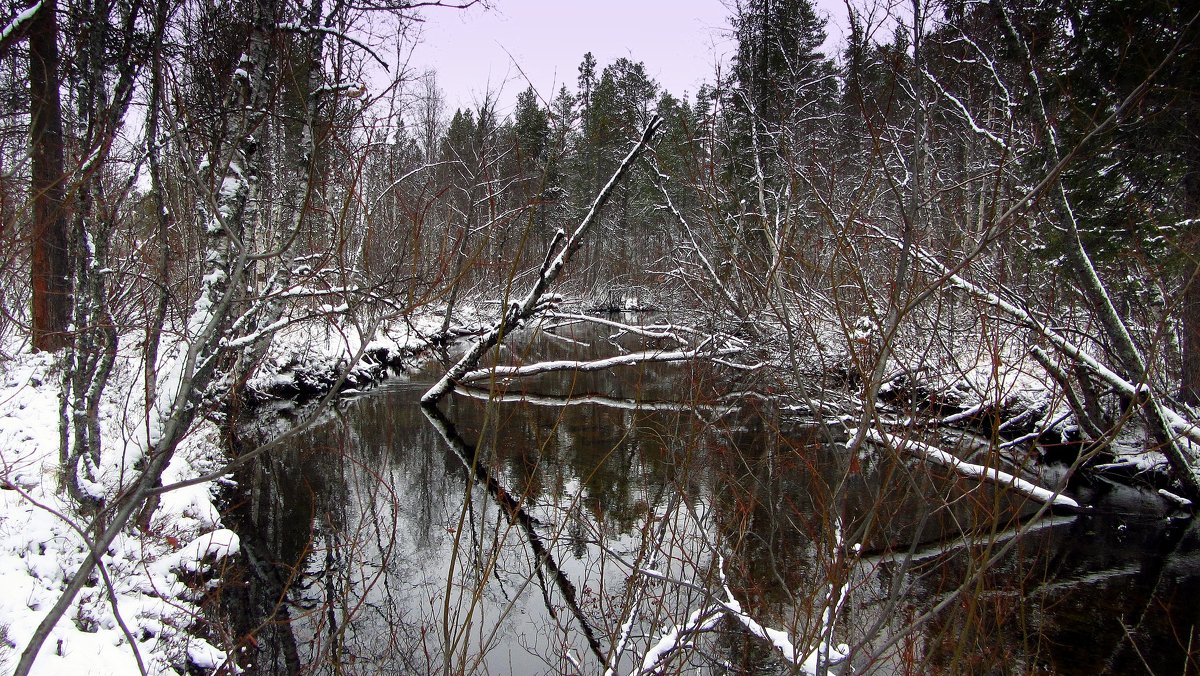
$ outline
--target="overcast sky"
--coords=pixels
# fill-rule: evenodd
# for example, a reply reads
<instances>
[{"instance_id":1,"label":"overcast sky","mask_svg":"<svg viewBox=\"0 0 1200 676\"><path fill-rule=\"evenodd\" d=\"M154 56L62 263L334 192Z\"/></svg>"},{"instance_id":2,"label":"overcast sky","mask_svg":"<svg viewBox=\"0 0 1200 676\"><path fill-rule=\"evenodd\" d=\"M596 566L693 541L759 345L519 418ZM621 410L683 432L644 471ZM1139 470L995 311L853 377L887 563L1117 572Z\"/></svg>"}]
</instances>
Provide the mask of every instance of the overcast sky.
<instances>
[{"instance_id":1,"label":"overcast sky","mask_svg":"<svg viewBox=\"0 0 1200 676\"><path fill-rule=\"evenodd\" d=\"M449 109L471 106L489 91L499 92L503 115L517 94L531 82L546 99L552 98L562 83L574 90L582 54L591 50L600 68L623 56L644 62L650 76L675 95L694 94L700 83L712 80L714 64L728 56L732 49L726 7L721 0L494 0L494 9L473 8L465 11L439 9L427 11L422 41L414 50L410 66L419 71L429 66L435 69ZM831 25L828 31L834 41L840 38L839 30Z\"/></svg>"}]
</instances>

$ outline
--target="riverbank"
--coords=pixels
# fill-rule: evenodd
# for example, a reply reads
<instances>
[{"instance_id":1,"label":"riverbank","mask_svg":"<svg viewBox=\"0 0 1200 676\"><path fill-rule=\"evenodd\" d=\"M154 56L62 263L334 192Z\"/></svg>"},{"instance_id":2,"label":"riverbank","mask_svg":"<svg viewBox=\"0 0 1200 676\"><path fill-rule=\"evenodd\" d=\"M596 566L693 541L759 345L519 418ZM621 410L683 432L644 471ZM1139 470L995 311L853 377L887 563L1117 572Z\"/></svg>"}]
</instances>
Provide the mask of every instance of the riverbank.
<instances>
[{"instance_id":1,"label":"riverbank","mask_svg":"<svg viewBox=\"0 0 1200 676\"><path fill-rule=\"evenodd\" d=\"M240 546L237 535L226 528L214 499L220 479L166 491L150 521L122 533L103 556L103 567L45 642L33 673L164 673L182 669L210 671L233 663L232 657L202 637L209 635L202 605L207 590ZM7 345L0 366L0 463L0 582L7 591L0 599L0 667L12 668L39 623L58 598L65 581L88 555L88 520L64 494L59 480L62 365L49 355ZM405 371L456 336L479 334L494 320L500 305L461 308L449 333L442 333L441 313L414 315L369 333L346 321L325 319L286 327L277 334L260 369L247 380L243 389L252 407L271 402L291 403L320 398L335 388L346 394L372 387L392 373ZM941 374L929 372L890 378L880 393L888 424L903 428L906 417L919 412L926 433L952 427L995 432L1011 443L1015 459L1041 434L1053 433L1066 442L1074 424L1064 403L1035 365L1007 357L1001 370L991 360L968 369L959 364ZM136 475L153 432L146 402L143 353L137 336L124 336L98 412L102 451L86 490L106 503L121 492ZM221 415L201 416L184 440L163 477L163 484L183 482L221 469L227 463ZM1152 473L1163 466L1161 456L1135 444L1140 430L1128 429L1105 460L1111 472ZM847 425L853 425L854 384L840 389ZM178 346L165 345L160 365L168 363ZM786 410L787 397L770 395L774 405Z\"/></svg>"},{"instance_id":2,"label":"riverbank","mask_svg":"<svg viewBox=\"0 0 1200 676\"><path fill-rule=\"evenodd\" d=\"M224 527L213 497L220 479L166 491L148 522L122 532L103 556L98 576L82 591L39 652L32 673L175 673L182 669L208 672L233 663L230 656L207 640L201 604L209 581L217 578L226 558L239 552L238 536ZM91 521L65 493L60 483L63 366L53 354L31 352L26 344L4 345L0 377L0 589L0 669L12 670L41 620L58 599L67 579L88 556ZM318 397L338 383L343 391L368 387L388 373L414 363L439 342L442 316L430 312L382 326L368 336L347 322L318 321L290 326L277 333L263 365L246 384L247 395L259 399ZM102 448L85 488L103 506L131 484L142 462L153 430L146 400L144 355L139 336L122 336L109 382L104 390L96 419ZM201 416L180 445L162 479L166 486L217 471L227 463L218 415ZM474 308L465 308L456 315L454 333L468 333L480 320ZM159 369L167 370L178 346L163 344Z\"/></svg>"}]
</instances>

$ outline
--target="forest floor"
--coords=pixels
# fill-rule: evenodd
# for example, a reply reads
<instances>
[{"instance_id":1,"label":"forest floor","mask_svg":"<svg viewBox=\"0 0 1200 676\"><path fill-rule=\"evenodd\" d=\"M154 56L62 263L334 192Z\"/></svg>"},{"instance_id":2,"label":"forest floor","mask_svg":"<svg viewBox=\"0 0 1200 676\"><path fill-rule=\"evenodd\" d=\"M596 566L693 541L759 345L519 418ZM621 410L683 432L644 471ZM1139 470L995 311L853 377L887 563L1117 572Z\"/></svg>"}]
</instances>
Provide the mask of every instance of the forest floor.
<instances>
[{"instance_id":1,"label":"forest floor","mask_svg":"<svg viewBox=\"0 0 1200 676\"><path fill-rule=\"evenodd\" d=\"M230 656L196 634L201 600L207 584L214 584L223 559L239 551L238 535L224 528L214 498L216 481L166 491L148 527L127 528L104 554L97 578L88 584L46 641L33 667L36 674L178 673L181 667L209 672L229 662ZM0 362L0 591L0 672L12 670L36 629L88 552L90 521L65 494L60 477L63 365L52 354L31 352L27 345L4 345ZM441 327L441 317L429 314L386 326L365 337L352 328L324 324L295 325L278 333L263 369L249 383L250 391L267 398L274 391L313 396L327 390L356 353L365 355L350 371L343 389L365 386L382 378L389 367L419 359L432 345L429 338ZM153 432L147 413L141 336L121 336L119 353L98 414L103 450L86 490L108 501L132 481ZM227 462L218 422L203 418L181 443L162 480L167 485L217 470ZM457 314L455 323L469 332L477 319L471 307ZM169 361L173 346L164 345L162 363Z\"/></svg>"}]
</instances>

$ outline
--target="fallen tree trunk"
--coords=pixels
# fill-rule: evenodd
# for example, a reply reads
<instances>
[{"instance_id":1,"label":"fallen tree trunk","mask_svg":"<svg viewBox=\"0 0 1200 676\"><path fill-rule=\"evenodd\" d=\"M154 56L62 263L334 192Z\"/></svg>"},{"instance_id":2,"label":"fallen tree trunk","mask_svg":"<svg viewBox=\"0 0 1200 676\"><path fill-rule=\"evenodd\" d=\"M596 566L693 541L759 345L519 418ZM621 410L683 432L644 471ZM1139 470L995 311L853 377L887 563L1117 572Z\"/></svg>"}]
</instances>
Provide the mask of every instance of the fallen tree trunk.
<instances>
[{"instance_id":1,"label":"fallen tree trunk","mask_svg":"<svg viewBox=\"0 0 1200 676\"><path fill-rule=\"evenodd\" d=\"M434 404L451 391L458 382L478 365L479 360L492 348L501 342L507 334L532 317L543 307L541 301L544 294L556 280L571 257L582 244L584 238L617 186L647 147L661 125L661 118L655 116L646 127L641 136L595 199L586 216L566 240L558 254L554 255L553 247L562 239L561 235L555 237L533 286L522 301L514 302L502 315L499 321L472 346L463 357L442 376L421 398L423 404Z\"/></svg>"},{"instance_id":2,"label":"fallen tree trunk","mask_svg":"<svg viewBox=\"0 0 1200 676\"><path fill-rule=\"evenodd\" d=\"M569 360L542 362L521 366L498 366L466 372L458 382L470 382L484 380L493 377L523 377L568 370L587 372L604 370L617 366L656 362L660 363L690 360L705 356L725 356L742 352L741 348L723 348L707 350L700 348L690 350L663 351L659 350L637 352L608 358L587 361Z\"/></svg>"},{"instance_id":3,"label":"fallen tree trunk","mask_svg":"<svg viewBox=\"0 0 1200 676\"><path fill-rule=\"evenodd\" d=\"M1041 502L1075 511L1082 509L1077 501L1058 492L1047 489L1009 473L993 468L966 462L947 452L917 441L899 437L874 429L870 429L865 433L867 441L912 454L948 468L964 476L973 477L1001 485Z\"/></svg>"}]
</instances>

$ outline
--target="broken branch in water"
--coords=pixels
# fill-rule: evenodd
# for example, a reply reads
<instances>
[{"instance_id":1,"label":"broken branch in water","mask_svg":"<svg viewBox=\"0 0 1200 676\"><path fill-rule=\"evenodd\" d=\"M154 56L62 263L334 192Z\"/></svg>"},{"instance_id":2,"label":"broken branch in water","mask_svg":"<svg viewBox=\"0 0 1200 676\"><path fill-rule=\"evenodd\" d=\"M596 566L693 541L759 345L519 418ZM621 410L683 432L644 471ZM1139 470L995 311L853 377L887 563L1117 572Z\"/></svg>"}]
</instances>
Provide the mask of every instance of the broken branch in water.
<instances>
[{"instance_id":1,"label":"broken branch in water","mask_svg":"<svg viewBox=\"0 0 1200 676\"><path fill-rule=\"evenodd\" d=\"M558 254L552 260L547 256L547 263L543 263L542 271L523 300L512 304L502 315L499 321L453 366L421 397L424 404L434 404L447 394L465 375L476 367L479 361L491 348L500 343L505 335L525 321L533 317L541 309L540 301L543 295L555 281L573 254L582 244L583 239L618 185L650 143L662 122L660 117L654 116L643 132L640 138L596 197L586 216L566 240ZM555 236L555 244L561 238Z\"/></svg>"}]
</instances>

